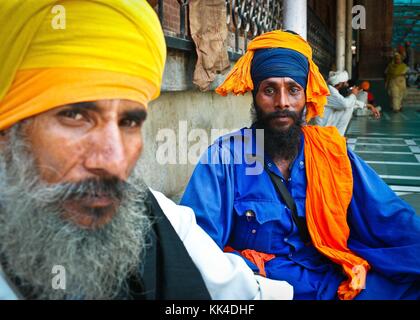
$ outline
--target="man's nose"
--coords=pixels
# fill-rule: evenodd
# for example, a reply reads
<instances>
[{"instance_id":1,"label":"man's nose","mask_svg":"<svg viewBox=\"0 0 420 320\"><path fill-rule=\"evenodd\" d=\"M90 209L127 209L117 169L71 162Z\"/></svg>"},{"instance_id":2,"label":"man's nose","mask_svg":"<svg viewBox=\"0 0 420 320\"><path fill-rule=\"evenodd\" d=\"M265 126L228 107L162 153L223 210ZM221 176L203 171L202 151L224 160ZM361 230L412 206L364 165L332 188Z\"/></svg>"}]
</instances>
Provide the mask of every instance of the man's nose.
<instances>
[{"instance_id":1,"label":"man's nose","mask_svg":"<svg viewBox=\"0 0 420 320\"><path fill-rule=\"evenodd\" d=\"M125 180L127 175L128 170L127 166L128 164L122 135L119 126L116 124L108 124L102 128L98 128L92 135L90 138L90 142L88 145L87 156L85 162L85 168L92 173L99 176L103 176L116 177L122 180Z\"/></svg>"},{"instance_id":2,"label":"man's nose","mask_svg":"<svg viewBox=\"0 0 420 320\"><path fill-rule=\"evenodd\" d=\"M290 107L290 101L287 92L283 89L276 94L275 99L275 107L279 109L283 110Z\"/></svg>"}]
</instances>

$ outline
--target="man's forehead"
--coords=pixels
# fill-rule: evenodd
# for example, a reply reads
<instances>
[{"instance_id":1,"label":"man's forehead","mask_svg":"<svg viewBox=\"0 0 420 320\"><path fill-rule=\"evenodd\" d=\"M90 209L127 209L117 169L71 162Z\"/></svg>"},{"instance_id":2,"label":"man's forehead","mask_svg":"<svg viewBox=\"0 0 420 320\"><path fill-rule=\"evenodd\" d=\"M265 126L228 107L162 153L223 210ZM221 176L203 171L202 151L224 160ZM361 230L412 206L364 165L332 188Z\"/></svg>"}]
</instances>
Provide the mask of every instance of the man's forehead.
<instances>
[{"instance_id":1,"label":"man's forehead","mask_svg":"<svg viewBox=\"0 0 420 320\"><path fill-rule=\"evenodd\" d=\"M136 110L140 111L142 110L146 112L146 107L140 103L135 101L123 99L107 99L103 100L89 101L84 102L74 103L70 105L75 106L89 108L99 110L103 109L108 110L112 108L117 108L123 110Z\"/></svg>"},{"instance_id":2,"label":"man's forehead","mask_svg":"<svg viewBox=\"0 0 420 320\"><path fill-rule=\"evenodd\" d=\"M289 77L272 77L265 79L260 83L269 84L281 84L292 85L296 85L300 86L296 81Z\"/></svg>"},{"instance_id":3,"label":"man's forehead","mask_svg":"<svg viewBox=\"0 0 420 320\"><path fill-rule=\"evenodd\" d=\"M128 112L137 114L146 117L147 113L146 107L139 103L131 100L109 99L111 100L104 100L90 101L75 103L67 105L61 106L59 108L67 107L69 108L84 109L100 113L114 112L121 113L126 113Z\"/></svg>"}]
</instances>

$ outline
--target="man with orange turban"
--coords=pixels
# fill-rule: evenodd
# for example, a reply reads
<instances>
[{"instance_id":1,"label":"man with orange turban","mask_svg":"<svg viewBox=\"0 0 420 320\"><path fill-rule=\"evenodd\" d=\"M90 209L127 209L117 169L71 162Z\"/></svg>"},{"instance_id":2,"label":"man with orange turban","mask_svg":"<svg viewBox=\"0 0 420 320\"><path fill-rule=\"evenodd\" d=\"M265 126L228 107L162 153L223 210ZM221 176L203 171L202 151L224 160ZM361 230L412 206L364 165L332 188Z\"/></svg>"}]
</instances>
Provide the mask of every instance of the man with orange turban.
<instances>
[{"instance_id":1,"label":"man with orange turban","mask_svg":"<svg viewBox=\"0 0 420 320\"><path fill-rule=\"evenodd\" d=\"M362 81L358 87L362 90L357 94L357 100L362 102L363 104L367 106L367 108L364 108L355 110L354 114L358 116L372 115L376 118L375 112L380 113L381 109L381 107L375 105L375 100L373 95L371 91L369 91L370 87L370 82L368 81Z\"/></svg>"},{"instance_id":2,"label":"man with orange turban","mask_svg":"<svg viewBox=\"0 0 420 320\"><path fill-rule=\"evenodd\" d=\"M190 209L176 205L160 193L148 189L143 183L141 171L137 163L143 147L141 128L146 116L148 102L159 96L166 53L164 37L156 14L145 0L36 0L10 0L0 2L0 217L0 298L59 299L227 299L264 298L263 287L275 289L274 298L291 298L292 286L282 281L272 281L256 277L242 259L232 254L223 253L195 222L194 215Z\"/></svg>"},{"instance_id":3,"label":"man with orange turban","mask_svg":"<svg viewBox=\"0 0 420 320\"><path fill-rule=\"evenodd\" d=\"M372 169L351 150L347 149L345 140L335 127L308 126L304 122L322 114L328 92L327 86L312 59L312 50L305 40L293 32L273 31L259 36L250 42L246 53L236 64L216 92L220 94L252 92L253 102L252 113L253 125L222 137L209 147L197 165L180 203L190 207L196 212L198 222L222 249L241 255L254 271L272 279L285 280L294 286L294 299L420 299L420 219L409 205L397 197Z\"/></svg>"},{"instance_id":4,"label":"man with orange turban","mask_svg":"<svg viewBox=\"0 0 420 320\"><path fill-rule=\"evenodd\" d=\"M350 123L354 111L371 111L375 116L375 118L379 118L380 114L373 106L363 102L358 99L358 96L361 90L359 87L355 86L348 88L348 94L345 96L342 95L342 90L347 91L349 76L346 70L342 71L330 71L328 79L328 86L330 93L327 100L327 104L325 106L324 113L322 117L319 116L314 119L314 124L321 126L335 126L343 137Z\"/></svg>"}]
</instances>

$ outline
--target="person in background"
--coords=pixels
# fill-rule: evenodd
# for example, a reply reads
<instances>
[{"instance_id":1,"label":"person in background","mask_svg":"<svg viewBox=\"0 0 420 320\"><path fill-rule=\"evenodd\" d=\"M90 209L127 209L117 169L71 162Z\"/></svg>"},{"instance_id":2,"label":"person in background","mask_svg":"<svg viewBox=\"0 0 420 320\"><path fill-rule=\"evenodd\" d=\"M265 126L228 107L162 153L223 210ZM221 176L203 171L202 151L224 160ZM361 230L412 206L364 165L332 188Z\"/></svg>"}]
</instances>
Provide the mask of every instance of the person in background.
<instances>
[{"instance_id":1,"label":"person in background","mask_svg":"<svg viewBox=\"0 0 420 320\"><path fill-rule=\"evenodd\" d=\"M376 119L380 118L380 114L381 108L380 106L376 106L373 94L369 91L370 87L370 85L369 81L364 81L360 83L359 88L362 90L357 94L357 99L366 105L366 107L361 109L356 109L354 113L355 115L360 116L364 116L373 115Z\"/></svg>"},{"instance_id":2,"label":"person in background","mask_svg":"<svg viewBox=\"0 0 420 320\"><path fill-rule=\"evenodd\" d=\"M325 107L323 117L319 116L314 119L314 124L321 126L335 126L343 137L351 120L354 110L366 108L374 113L375 116L379 116L378 111L371 105L362 102L357 99L357 95L362 90L356 86L347 88L349 79L347 71L332 71L329 73L328 84L330 94L327 98L327 103ZM349 91L350 94L345 97L340 93L340 91L344 93L344 91Z\"/></svg>"},{"instance_id":3,"label":"person in background","mask_svg":"<svg viewBox=\"0 0 420 320\"><path fill-rule=\"evenodd\" d=\"M385 73L386 76L385 85L386 88L391 101L391 105L393 112L397 113L402 111L402 103L406 93L406 80L405 76L409 69L407 65L403 62L400 54L396 53L391 61L386 68Z\"/></svg>"}]
</instances>

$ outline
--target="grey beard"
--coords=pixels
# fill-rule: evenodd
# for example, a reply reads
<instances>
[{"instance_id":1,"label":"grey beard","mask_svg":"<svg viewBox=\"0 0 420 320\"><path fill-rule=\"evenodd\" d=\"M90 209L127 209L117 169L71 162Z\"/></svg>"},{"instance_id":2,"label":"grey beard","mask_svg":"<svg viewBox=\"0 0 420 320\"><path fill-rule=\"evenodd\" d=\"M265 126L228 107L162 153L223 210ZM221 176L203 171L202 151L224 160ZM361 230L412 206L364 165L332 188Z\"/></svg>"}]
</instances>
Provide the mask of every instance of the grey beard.
<instances>
[{"instance_id":1,"label":"grey beard","mask_svg":"<svg viewBox=\"0 0 420 320\"><path fill-rule=\"evenodd\" d=\"M28 297L39 299L111 299L116 297L127 289L127 279L138 270L142 262L147 244L147 235L150 231L151 223L147 215L146 199L148 192L136 168L132 174L122 195L121 203L115 215L110 222L101 228L93 230L83 229L72 223L61 218L62 213L63 187L59 185L47 185L40 180L33 159L18 126L10 130L10 139L0 155L0 261L9 277L19 279L21 288ZM65 289L54 289L53 282L53 266L62 266L65 271Z\"/></svg>"}]
</instances>

